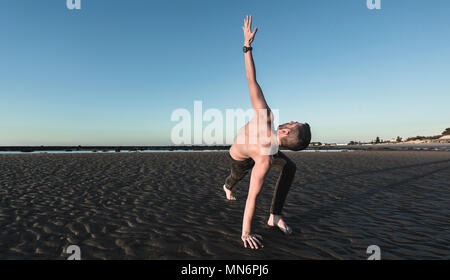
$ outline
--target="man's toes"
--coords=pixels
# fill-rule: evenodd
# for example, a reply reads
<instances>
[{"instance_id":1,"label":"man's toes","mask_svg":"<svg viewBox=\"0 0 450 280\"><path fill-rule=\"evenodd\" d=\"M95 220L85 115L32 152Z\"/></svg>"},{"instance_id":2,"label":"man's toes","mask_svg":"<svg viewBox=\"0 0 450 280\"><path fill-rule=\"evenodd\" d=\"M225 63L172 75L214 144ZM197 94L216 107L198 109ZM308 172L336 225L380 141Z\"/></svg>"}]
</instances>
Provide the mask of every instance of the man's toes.
<instances>
[{"instance_id":1,"label":"man's toes","mask_svg":"<svg viewBox=\"0 0 450 280\"><path fill-rule=\"evenodd\" d=\"M226 198L229 200L236 200L236 197L235 197L231 194L226 193Z\"/></svg>"}]
</instances>

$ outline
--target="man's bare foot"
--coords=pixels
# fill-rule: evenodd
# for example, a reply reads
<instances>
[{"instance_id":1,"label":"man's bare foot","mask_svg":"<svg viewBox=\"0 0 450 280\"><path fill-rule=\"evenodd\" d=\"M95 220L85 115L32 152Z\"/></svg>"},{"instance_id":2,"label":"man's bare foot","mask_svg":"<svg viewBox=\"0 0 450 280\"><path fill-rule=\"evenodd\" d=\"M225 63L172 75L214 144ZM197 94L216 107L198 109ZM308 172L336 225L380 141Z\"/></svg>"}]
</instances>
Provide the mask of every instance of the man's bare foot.
<instances>
[{"instance_id":1,"label":"man's bare foot","mask_svg":"<svg viewBox=\"0 0 450 280\"><path fill-rule=\"evenodd\" d=\"M290 234L292 233L292 229L285 223L282 217L283 216L271 214L270 216L267 224L271 227L277 226L282 232L286 234Z\"/></svg>"},{"instance_id":2,"label":"man's bare foot","mask_svg":"<svg viewBox=\"0 0 450 280\"><path fill-rule=\"evenodd\" d=\"M224 184L223 188L226 194L226 198L229 200L236 200L236 199L235 195L234 197L232 191L227 188L226 187Z\"/></svg>"}]
</instances>

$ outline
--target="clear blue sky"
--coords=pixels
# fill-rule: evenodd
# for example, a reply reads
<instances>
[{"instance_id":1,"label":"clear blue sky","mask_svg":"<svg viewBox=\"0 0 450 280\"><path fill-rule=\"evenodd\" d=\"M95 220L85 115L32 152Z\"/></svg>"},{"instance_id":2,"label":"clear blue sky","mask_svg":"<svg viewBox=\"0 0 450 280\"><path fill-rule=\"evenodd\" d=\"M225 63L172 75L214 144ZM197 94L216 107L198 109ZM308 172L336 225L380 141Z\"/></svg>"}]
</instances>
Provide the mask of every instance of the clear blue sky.
<instances>
[{"instance_id":1,"label":"clear blue sky","mask_svg":"<svg viewBox=\"0 0 450 280\"><path fill-rule=\"evenodd\" d=\"M258 78L270 107L280 109L281 123L292 120L307 121L312 127L313 141L331 142L366 141L379 136L387 140L395 136L436 135L450 125L450 0L381 0L382 10L367 10L365 0L253 1L185 0L82 0L82 11L66 10L65 0L1 0L0 8L0 145L155 145L170 144L170 132L175 123L170 121L171 112L178 108L193 109L193 100L202 100L204 109L250 108L250 103L245 76L242 49L242 25L245 14L252 14L259 30L253 46Z\"/></svg>"}]
</instances>

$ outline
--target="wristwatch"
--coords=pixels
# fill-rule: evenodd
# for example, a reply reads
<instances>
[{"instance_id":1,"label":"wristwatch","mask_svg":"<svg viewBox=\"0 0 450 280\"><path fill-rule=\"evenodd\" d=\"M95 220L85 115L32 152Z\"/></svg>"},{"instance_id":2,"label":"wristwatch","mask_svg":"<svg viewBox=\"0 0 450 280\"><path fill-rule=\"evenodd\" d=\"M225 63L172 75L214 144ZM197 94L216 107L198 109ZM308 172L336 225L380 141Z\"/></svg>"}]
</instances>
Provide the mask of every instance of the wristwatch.
<instances>
[{"instance_id":1,"label":"wristwatch","mask_svg":"<svg viewBox=\"0 0 450 280\"><path fill-rule=\"evenodd\" d=\"M248 47L244 46L243 48L243 52L245 53L252 50L252 47Z\"/></svg>"}]
</instances>

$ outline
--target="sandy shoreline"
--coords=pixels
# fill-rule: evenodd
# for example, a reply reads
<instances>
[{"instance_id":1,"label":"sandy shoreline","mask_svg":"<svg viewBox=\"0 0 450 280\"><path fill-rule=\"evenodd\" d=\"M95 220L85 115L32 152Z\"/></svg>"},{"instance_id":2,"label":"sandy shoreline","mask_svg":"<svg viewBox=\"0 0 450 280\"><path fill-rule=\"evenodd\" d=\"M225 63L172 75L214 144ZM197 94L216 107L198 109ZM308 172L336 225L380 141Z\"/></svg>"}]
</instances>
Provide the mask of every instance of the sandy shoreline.
<instances>
[{"instance_id":1,"label":"sandy shoreline","mask_svg":"<svg viewBox=\"0 0 450 280\"><path fill-rule=\"evenodd\" d=\"M0 146L0 154L24 154L47 153L100 153L123 152L220 152L228 152L231 146L208 146L194 145L192 146ZM311 145L305 150L300 152L330 151L411 151L416 150L439 151L450 151L450 143L418 143L406 142L404 143L390 143L372 144L350 145L327 145L317 146Z\"/></svg>"},{"instance_id":2,"label":"sandy shoreline","mask_svg":"<svg viewBox=\"0 0 450 280\"><path fill-rule=\"evenodd\" d=\"M298 172L285 206L285 215L295 231L291 237L285 237L278 231L265 227L277 171L270 171L258 202L254 223L255 232L264 236L265 246L264 250L254 251L243 248L239 239L246 192L249 180L248 175L237 187L239 200L235 202L226 201L221 186L229 171L226 153L221 152L177 153L34 154L0 155L0 259L64 259L69 256L63 250L72 243L80 246L82 259L367 259L366 248L370 245L379 245L383 259L450 259L449 225L450 215L450 153L437 151L384 151L362 152L356 151L335 153L286 153L297 163Z\"/></svg>"}]
</instances>

